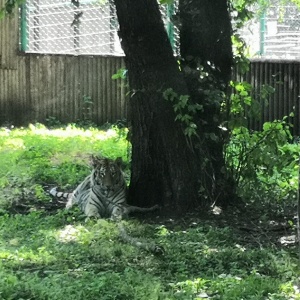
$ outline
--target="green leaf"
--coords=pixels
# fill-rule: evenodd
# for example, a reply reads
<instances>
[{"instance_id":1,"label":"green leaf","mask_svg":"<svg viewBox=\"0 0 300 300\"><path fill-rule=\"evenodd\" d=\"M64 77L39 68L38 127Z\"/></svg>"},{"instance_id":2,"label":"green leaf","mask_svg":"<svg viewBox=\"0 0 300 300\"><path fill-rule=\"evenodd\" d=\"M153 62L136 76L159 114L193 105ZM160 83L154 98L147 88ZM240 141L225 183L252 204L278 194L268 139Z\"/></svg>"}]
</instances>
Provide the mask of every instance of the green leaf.
<instances>
[{"instance_id":1,"label":"green leaf","mask_svg":"<svg viewBox=\"0 0 300 300\"><path fill-rule=\"evenodd\" d=\"M183 119L182 118L182 114L178 114L175 119L175 121Z\"/></svg>"},{"instance_id":2,"label":"green leaf","mask_svg":"<svg viewBox=\"0 0 300 300\"><path fill-rule=\"evenodd\" d=\"M117 73L113 74L111 78L114 80L119 79L124 79L126 78L127 70L128 69L122 68L118 70Z\"/></svg>"},{"instance_id":3,"label":"green leaf","mask_svg":"<svg viewBox=\"0 0 300 300\"><path fill-rule=\"evenodd\" d=\"M269 130L272 126L272 123L270 122L265 122L263 125L263 130L265 131Z\"/></svg>"},{"instance_id":4,"label":"green leaf","mask_svg":"<svg viewBox=\"0 0 300 300\"><path fill-rule=\"evenodd\" d=\"M164 5L165 4L170 4L174 3L174 0L159 0L160 4Z\"/></svg>"},{"instance_id":5,"label":"green leaf","mask_svg":"<svg viewBox=\"0 0 300 300\"><path fill-rule=\"evenodd\" d=\"M218 136L214 133L210 133L209 135L210 139L216 142L219 140Z\"/></svg>"},{"instance_id":6,"label":"green leaf","mask_svg":"<svg viewBox=\"0 0 300 300\"><path fill-rule=\"evenodd\" d=\"M0 11L0 19L2 19L5 15L5 11L6 10L2 9Z\"/></svg>"}]
</instances>

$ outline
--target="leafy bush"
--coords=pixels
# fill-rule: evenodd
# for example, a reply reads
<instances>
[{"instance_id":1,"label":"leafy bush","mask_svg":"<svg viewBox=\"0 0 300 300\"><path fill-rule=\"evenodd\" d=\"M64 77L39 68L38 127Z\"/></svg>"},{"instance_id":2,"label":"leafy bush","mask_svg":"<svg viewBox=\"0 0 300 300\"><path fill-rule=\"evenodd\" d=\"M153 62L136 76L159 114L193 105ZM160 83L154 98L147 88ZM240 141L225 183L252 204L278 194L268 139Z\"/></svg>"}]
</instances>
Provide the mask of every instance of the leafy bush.
<instances>
[{"instance_id":1,"label":"leafy bush","mask_svg":"<svg viewBox=\"0 0 300 300\"><path fill-rule=\"evenodd\" d=\"M257 206L266 205L281 209L286 204L290 205L294 200L298 185L298 164L300 149L298 145L293 143L293 139L290 133L290 127L287 116L282 119L264 123L261 131L254 131L247 128L250 120L254 121L260 118L262 107L266 107L268 96L275 91L271 86L262 86L259 93L253 90L252 86L245 82L232 82L232 87L234 91L226 108L229 116L228 121L225 125L229 131L228 144L226 145L224 153L229 171L236 182L237 192L244 201L248 203L255 203ZM294 116L291 112L290 116ZM281 202L281 206L277 205Z\"/></svg>"},{"instance_id":2,"label":"leafy bush","mask_svg":"<svg viewBox=\"0 0 300 300\"><path fill-rule=\"evenodd\" d=\"M230 169L238 185L238 191L242 198L261 203L269 203L273 202L274 205L278 205L278 201L289 200L293 200L297 190L298 166L298 160L300 151L298 144L290 144L291 138L288 128L284 120L265 123L262 131L250 132L247 128L243 127L238 128L233 131L230 142L226 149L226 158Z\"/></svg>"}]
</instances>

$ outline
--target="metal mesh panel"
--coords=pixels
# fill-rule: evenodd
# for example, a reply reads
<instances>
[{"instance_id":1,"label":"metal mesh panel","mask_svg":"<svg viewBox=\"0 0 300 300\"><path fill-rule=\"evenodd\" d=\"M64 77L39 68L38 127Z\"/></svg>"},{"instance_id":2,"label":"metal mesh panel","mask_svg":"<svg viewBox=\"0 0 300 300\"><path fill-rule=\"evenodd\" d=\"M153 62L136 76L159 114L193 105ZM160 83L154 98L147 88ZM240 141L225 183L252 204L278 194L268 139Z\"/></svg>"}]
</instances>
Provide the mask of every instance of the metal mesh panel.
<instances>
[{"instance_id":1,"label":"metal mesh panel","mask_svg":"<svg viewBox=\"0 0 300 300\"><path fill-rule=\"evenodd\" d=\"M21 21L21 47L25 52L40 53L75 54L106 54L123 55L117 33L118 24L114 5L111 1L105 0L88 1L68 0L27 0L25 5L22 6ZM176 11L176 6L171 6L161 6L161 10L169 36L175 52L178 47L179 33L176 27L172 25L171 18Z\"/></svg>"},{"instance_id":2,"label":"metal mesh panel","mask_svg":"<svg viewBox=\"0 0 300 300\"><path fill-rule=\"evenodd\" d=\"M116 16L113 5L106 1L102 3L98 1L79 1L81 2L66 0L27 0L24 8L26 11L25 15L26 21L21 23L26 27L23 31L22 43L26 42L22 47L26 52L41 53L85 54L122 54L122 52L116 30L117 25Z\"/></svg>"},{"instance_id":3,"label":"metal mesh panel","mask_svg":"<svg viewBox=\"0 0 300 300\"><path fill-rule=\"evenodd\" d=\"M272 1L272 5L268 7L261 14L257 12L257 18L248 23L240 32L241 36L245 39L250 48L250 56L255 56L267 58L296 59L300 59L300 11L298 7L291 3L287 6L283 6L280 2ZM252 11L258 11L260 12L259 7L255 6Z\"/></svg>"},{"instance_id":4,"label":"metal mesh panel","mask_svg":"<svg viewBox=\"0 0 300 300\"><path fill-rule=\"evenodd\" d=\"M160 9L165 26L167 33L175 55L179 55L180 51L180 34L178 26L176 24L176 16L178 12L178 8L179 0L174 0L173 4L167 5L160 5Z\"/></svg>"},{"instance_id":5,"label":"metal mesh panel","mask_svg":"<svg viewBox=\"0 0 300 300\"><path fill-rule=\"evenodd\" d=\"M295 58L300 58L300 31L299 33L300 25L300 12L296 5L282 6L276 6L274 5L269 8L266 13L263 20L265 24L264 31L264 54L268 56L288 57Z\"/></svg>"},{"instance_id":6,"label":"metal mesh panel","mask_svg":"<svg viewBox=\"0 0 300 300\"><path fill-rule=\"evenodd\" d=\"M80 54L85 54L89 55L100 54L123 55L117 33L118 24L114 6L111 0L94 0L90 1L84 0L43 0L27 0L22 9L21 18L21 49L27 52L35 53ZM253 21L240 32L250 46L250 54L266 57L287 58L300 58L300 12L296 5L282 6L278 4L268 8L263 17ZM179 55L179 30L174 24L173 19L177 12L177 0L174 5L161 5L161 10L167 31L175 54Z\"/></svg>"}]
</instances>

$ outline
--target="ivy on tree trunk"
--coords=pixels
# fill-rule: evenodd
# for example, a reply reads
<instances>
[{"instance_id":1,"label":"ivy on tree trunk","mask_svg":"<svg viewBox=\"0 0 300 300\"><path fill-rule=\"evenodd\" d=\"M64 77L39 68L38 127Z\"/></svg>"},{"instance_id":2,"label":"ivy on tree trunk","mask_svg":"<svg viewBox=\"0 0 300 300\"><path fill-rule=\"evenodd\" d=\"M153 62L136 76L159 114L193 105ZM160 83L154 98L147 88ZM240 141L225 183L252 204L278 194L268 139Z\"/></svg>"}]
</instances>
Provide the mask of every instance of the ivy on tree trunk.
<instances>
[{"instance_id":1,"label":"ivy on tree trunk","mask_svg":"<svg viewBox=\"0 0 300 300\"><path fill-rule=\"evenodd\" d=\"M226 120L222 119L221 106L228 94L228 85L231 75L233 61L232 46L231 40L232 30L228 4L227 0L179 0L179 14L181 26L180 35L180 51L182 68L188 88L191 101L203 105L203 112L197 115L197 125L200 130L201 139L205 144L203 149L210 164L208 164L206 170L209 176L213 177L213 181L208 180L206 187L207 191L212 182L213 188L210 198L215 202L223 206L235 198L235 184L226 172L225 163L223 155L223 148L226 137L220 128L220 124ZM206 177L201 179L206 182Z\"/></svg>"}]
</instances>

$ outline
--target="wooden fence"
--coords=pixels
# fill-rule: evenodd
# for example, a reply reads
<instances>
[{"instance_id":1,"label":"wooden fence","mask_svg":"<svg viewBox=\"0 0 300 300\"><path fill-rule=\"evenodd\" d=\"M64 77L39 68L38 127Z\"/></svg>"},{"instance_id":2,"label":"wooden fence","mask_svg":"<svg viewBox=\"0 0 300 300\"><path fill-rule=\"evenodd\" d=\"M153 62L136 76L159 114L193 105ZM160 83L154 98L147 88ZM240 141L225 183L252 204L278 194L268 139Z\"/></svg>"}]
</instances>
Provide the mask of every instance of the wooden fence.
<instances>
[{"instance_id":1,"label":"wooden fence","mask_svg":"<svg viewBox=\"0 0 300 300\"><path fill-rule=\"evenodd\" d=\"M111 76L124 66L122 57L105 57L67 56L49 55L45 56L29 55L15 56L15 68L0 68L0 123L7 122L17 125L23 125L29 122L44 122L48 117L53 117L63 122L73 122L79 119L89 118L98 124L102 124L106 122L114 122L119 119L126 118L125 86L120 80L112 80Z\"/></svg>"},{"instance_id":2,"label":"wooden fence","mask_svg":"<svg viewBox=\"0 0 300 300\"><path fill-rule=\"evenodd\" d=\"M241 76L234 72L235 79L242 81L244 80L252 85L256 94L258 95L264 93L264 86L268 85L275 88L275 92L269 95L267 99L268 105L266 106L262 105L262 115L260 121L251 121L249 125L252 129L261 129L264 122L283 118L284 116L288 116L292 111L295 117L287 119L294 125L292 131L294 135L300 136L300 122L299 118L300 108L299 104L300 98L300 61L284 61L264 60L258 59L260 60L251 60L250 69L245 75Z\"/></svg>"},{"instance_id":3,"label":"wooden fence","mask_svg":"<svg viewBox=\"0 0 300 300\"><path fill-rule=\"evenodd\" d=\"M112 80L111 76L124 66L123 57L79 56L57 55L43 55L23 54L18 52L19 44L18 32L19 28L18 18L8 17L0 20L0 125L8 122L17 125L25 125L31 122L43 122L51 116L63 122L73 122L86 117L91 118L95 123L100 124L107 122L113 122L127 117L126 90L124 83L120 80ZM296 115L292 120L295 135L300 135L300 122L299 118L300 108L299 102L300 90L300 62L292 61L267 61L257 60L251 62L250 69L248 73L242 77L236 74L233 76L237 79L244 80L252 84L259 94L261 87L267 84L276 88L275 93L269 97L269 106L265 107L260 122L251 122L250 126L254 129L259 129L265 121L279 119L293 111ZM0 7L3 7L5 0L0 0ZM91 100L92 104L84 103L85 100Z\"/></svg>"},{"instance_id":4,"label":"wooden fence","mask_svg":"<svg viewBox=\"0 0 300 300\"><path fill-rule=\"evenodd\" d=\"M15 55L13 62L13 67L0 67L0 125L7 122L17 125L24 125L30 122L43 122L51 116L63 122L71 122L88 117L98 124L124 119L127 115L126 94L126 88L121 80L111 80L112 75L124 66L123 57L99 57L52 55ZM269 95L268 106L263 108L263 113L260 121L250 123L251 129L259 129L265 121L280 119L294 111L295 117L291 120L294 125L294 133L300 136L300 122L299 118L300 108L299 104L300 90L300 62L274 61L251 61L250 71L243 76L235 75L235 79L251 83L258 94L262 92L262 85L269 85L275 87L275 93ZM92 104L85 104L85 100L91 100ZM92 114L88 111L90 107Z\"/></svg>"}]
</instances>

